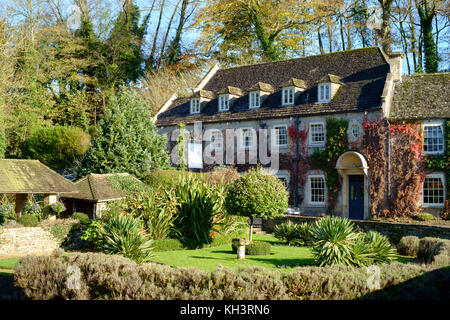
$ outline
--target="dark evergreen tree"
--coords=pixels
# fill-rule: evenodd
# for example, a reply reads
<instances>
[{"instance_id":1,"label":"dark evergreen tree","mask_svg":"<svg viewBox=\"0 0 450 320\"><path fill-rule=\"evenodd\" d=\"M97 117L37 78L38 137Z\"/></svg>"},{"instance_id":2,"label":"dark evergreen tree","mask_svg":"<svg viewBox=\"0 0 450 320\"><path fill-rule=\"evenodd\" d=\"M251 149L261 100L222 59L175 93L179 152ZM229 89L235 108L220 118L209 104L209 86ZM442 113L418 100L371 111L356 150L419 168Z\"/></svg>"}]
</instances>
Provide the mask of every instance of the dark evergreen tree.
<instances>
[{"instance_id":1,"label":"dark evergreen tree","mask_svg":"<svg viewBox=\"0 0 450 320\"><path fill-rule=\"evenodd\" d=\"M127 172L139 178L145 178L153 169L169 168L169 156L165 150L165 138L159 135L152 120L150 111L145 103L133 89L122 88L119 93L111 97L110 107L105 112L97 127L92 140L92 145L83 161L76 171L76 179L80 178L90 173L116 173Z\"/></svg>"}]
</instances>

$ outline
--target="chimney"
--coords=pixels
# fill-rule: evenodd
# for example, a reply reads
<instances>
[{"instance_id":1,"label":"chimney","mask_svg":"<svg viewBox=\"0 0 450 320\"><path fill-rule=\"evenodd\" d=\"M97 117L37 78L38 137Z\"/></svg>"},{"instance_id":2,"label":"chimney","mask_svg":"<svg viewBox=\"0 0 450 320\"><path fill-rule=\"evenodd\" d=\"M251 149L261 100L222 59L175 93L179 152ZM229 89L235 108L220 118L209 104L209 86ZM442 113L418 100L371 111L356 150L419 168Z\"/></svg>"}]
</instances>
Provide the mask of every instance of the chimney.
<instances>
[{"instance_id":1,"label":"chimney","mask_svg":"<svg viewBox=\"0 0 450 320\"><path fill-rule=\"evenodd\" d=\"M391 73L393 77L393 81L396 82L401 81L402 77L402 72L404 54L401 52L393 52L388 55L389 59L390 69L391 67Z\"/></svg>"}]
</instances>

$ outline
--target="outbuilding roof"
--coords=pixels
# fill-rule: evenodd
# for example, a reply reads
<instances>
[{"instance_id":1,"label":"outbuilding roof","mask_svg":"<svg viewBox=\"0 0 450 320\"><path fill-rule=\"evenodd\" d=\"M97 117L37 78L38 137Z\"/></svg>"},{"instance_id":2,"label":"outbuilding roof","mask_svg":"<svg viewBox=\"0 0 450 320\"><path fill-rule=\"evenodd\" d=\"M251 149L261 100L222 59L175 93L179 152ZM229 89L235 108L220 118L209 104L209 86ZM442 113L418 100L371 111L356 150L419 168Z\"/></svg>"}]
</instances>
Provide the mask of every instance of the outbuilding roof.
<instances>
[{"instance_id":1,"label":"outbuilding roof","mask_svg":"<svg viewBox=\"0 0 450 320\"><path fill-rule=\"evenodd\" d=\"M393 99L389 118L393 120L435 119L438 118L450 118L450 73L437 73L433 74L416 74L403 76L401 82L395 85Z\"/></svg>"},{"instance_id":2,"label":"outbuilding roof","mask_svg":"<svg viewBox=\"0 0 450 320\"><path fill-rule=\"evenodd\" d=\"M138 183L143 183L128 173L118 173L116 174L90 174L75 183L75 187L78 192L77 194L64 195L65 198L71 198L92 201L99 202L97 201L116 200L121 199L127 196L126 192L120 191L114 187L112 179L115 177L130 177Z\"/></svg>"},{"instance_id":3,"label":"outbuilding roof","mask_svg":"<svg viewBox=\"0 0 450 320\"><path fill-rule=\"evenodd\" d=\"M46 166L37 160L0 159L0 193L7 194L55 194L76 192L74 183L73 183Z\"/></svg>"}]
</instances>

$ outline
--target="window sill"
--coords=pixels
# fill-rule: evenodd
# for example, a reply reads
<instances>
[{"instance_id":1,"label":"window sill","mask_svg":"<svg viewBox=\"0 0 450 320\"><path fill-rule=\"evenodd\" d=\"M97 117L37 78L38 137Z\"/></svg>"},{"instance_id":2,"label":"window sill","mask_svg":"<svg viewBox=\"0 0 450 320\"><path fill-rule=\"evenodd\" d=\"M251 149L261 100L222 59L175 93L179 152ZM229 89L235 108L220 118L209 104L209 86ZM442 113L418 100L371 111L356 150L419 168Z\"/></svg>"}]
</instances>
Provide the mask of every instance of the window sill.
<instances>
[{"instance_id":1,"label":"window sill","mask_svg":"<svg viewBox=\"0 0 450 320\"><path fill-rule=\"evenodd\" d=\"M443 204L422 204L421 207L424 208L443 208L446 206Z\"/></svg>"}]
</instances>

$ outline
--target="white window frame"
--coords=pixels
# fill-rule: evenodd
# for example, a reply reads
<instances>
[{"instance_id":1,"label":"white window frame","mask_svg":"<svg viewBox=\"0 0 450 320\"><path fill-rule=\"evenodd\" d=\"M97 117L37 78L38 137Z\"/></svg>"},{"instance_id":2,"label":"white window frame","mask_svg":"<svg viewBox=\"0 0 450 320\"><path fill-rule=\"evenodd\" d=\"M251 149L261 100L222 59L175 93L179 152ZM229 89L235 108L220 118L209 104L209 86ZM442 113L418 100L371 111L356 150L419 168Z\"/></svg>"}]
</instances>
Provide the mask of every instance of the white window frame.
<instances>
[{"instance_id":1,"label":"white window frame","mask_svg":"<svg viewBox=\"0 0 450 320\"><path fill-rule=\"evenodd\" d=\"M423 153L426 154L433 155L444 154L445 152L445 140L444 133L443 122L441 121L429 121L431 122L427 122L423 123L424 141L424 149ZM426 127L440 127L442 134L442 147L443 147L442 151L425 151L425 131Z\"/></svg>"},{"instance_id":2,"label":"white window frame","mask_svg":"<svg viewBox=\"0 0 450 320\"><path fill-rule=\"evenodd\" d=\"M260 91L253 91L249 93L249 108L251 109L255 109L260 108L261 100L261 96Z\"/></svg>"},{"instance_id":3,"label":"white window frame","mask_svg":"<svg viewBox=\"0 0 450 320\"><path fill-rule=\"evenodd\" d=\"M429 208L441 208L445 206L446 196L446 186L445 175L442 173L433 173L425 176L425 178L422 184L421 193L421 197L422 207ZM443 202L441 203L425 203L424 200L424 189L425 179L427 178L439 178L441 181L443 188Z\"/></svg>"},{"instance_id":4,"label":"white window frame","mask_svg":"<svg viewBox=\"0 0 450 320\"><path fill-rule=\"evenodd\" d=\"M282 106L294 105L295 101L295 87L286 87L282 88ZM285 103L286 98L285 100L286 96L288 99L287 103L286 101Z\"/></svg>"},{"instance_id":5,"label":"white window frame","mask_svg":"<svg viewBox=\"0 0 450 320\"><path fill-rule=\"evenodd\" d=\"M331 83L322 83L318 85L318 102L322 103L325 102L330 102L331 100Z\"/></svg>"},{"instance_id":6,"label":"white window frame","mask_svg":"<svg viewBox=\"0 0 450 320\"><path fill-rule=\"evenodd\" d=\"M199 114L201 109L200 104L200 99L198 98L192 98L190 102L190 113L193 114Z\"/></svg>"},{"instance_id":7,"label":"white window frame","mask_svg":"<svg viewBox=\"0 0 450 320\"><path fill-rule=\"evenodd\" d=\"M219 112L222 112L229 111L229 105L230 101L229 96L228 94L224 94L219 96Z\"/></svg>"},{"instance_id":8,"label":"white window frame","mask_svg":"<svg viewBox=\"0 0 450 320\"><path fill-rule=\"evenodd\" d=\"M242 150L249 150L253 148L255 146L256 130L250 127L246 128L240 128L239 131L239 148ZM249 130L251 134L252 140L252 144L249 146L245 146L245 133L248 129ZM255 131L255 134L253 134L253 131Z\"/></svg>"},{"instance_id":9,"label":"white window frame","mask_svg":"<svg viewBox=\"0 0 450 320\"><path fill-rule=\"evenodd\" d=\"M310 123L309 124L309 134L308 132L309 138L309 144L312 146L324 146L326 142L326 126L324 122L312 122ZM313 137L312 128L313 125L322 125L323 128L324 140L319 142L315 141L313 141Z\"/></svg>"},{"instance_id":10,"label":"white window frame","mask_svg":"<svg viewBox=\"0 0 450 320\"><path fill-rule=\"evenodd\" d=\"M318 175L309 175L308 178L308 184L307 188L308 192L308 196L307 201L310 206L325 206L327 201L327 187L326 182L325 175L321 174L316 174ZM324 185L324 193L323 198L324 196L324 201L319 202L315 201L312 200L313 193L312 192L312 179L323 179Z\"/></svg>"},{"instance_id":11,"label":"white window frame","mask_svg":"<svg viewBox=\"0 0 450 320\"><path fill-rule=\"evenodd\" d=\"M287 125L275 125L273 128L273 132L272 137L273 145L278 147L280 148L287 147L289 142L289 138L288 129ZM279 139L278 129L281 129L279 128L284 128L286 131L286 143L284 144L279 144Z\"/></svg>"},{"instance_id":12,"label":"white window frame","mask_svg":"<svg viewBox=\"0 0 450 320\"><path fill-rule=\"evenodd\" d=\"M212 138L210 139L212 146L212 150L217 151L223 151L224 141L224 137L222 131L217 129L212 129L211 132L210 137ZM219 137L219 140L217 141L213 141L213 137L215 138Z\"/></svg>"}]
</instances>

